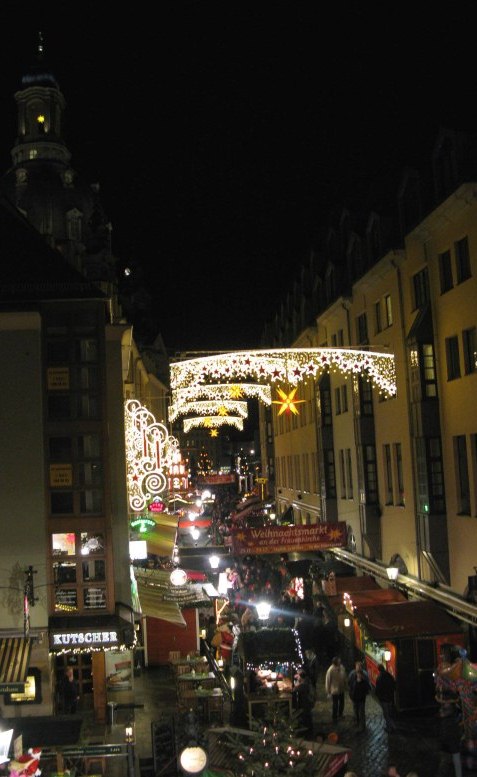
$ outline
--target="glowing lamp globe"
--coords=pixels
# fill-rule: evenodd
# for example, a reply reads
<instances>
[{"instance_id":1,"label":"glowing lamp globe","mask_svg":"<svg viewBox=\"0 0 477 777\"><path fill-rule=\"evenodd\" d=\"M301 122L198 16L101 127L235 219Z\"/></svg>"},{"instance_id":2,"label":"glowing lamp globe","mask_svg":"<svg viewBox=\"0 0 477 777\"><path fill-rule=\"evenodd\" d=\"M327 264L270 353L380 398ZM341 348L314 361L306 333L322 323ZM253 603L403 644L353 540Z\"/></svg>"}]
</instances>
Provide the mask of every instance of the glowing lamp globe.
<instances>
[{"instance_id":1,"label":"glowing lamp globe","mask_svg":"<svg viewBox=\"0 0 477 777\"><path fill-rule=\"evenodd\" d=\"M207 765L208 759L207 754L204 749L198 746L188 746L180 754L179 758L180 766L185 773L195 775L203 771Z\"/></svg>"},{"instance_id":2,"label":"glowing lamp globe","mask_svg":"<svg viewBox=\"0 0 477 777\"><path fill-rule=\"evenodd\" d=\"M209 559L209 562L212 569L217 569L219 565L220 561L219 557L215 555L211 555Z\"/></svg>"},{"instance_id":3,"label":"glowing lamp globe","mask_svg":"<svg viewBox=\"0 0 477 777\"><path fill-rule=\"evenodd\" d=\"M173 585L181 586L186 584L187 580L187 575L186 571L178 568L172 571L170 575L170 580Z\"/></svg>"},{"instance_id":4,"label":"glowing lamp globe","mask_svg":"<svg viewBox=\"0 0 477 777\"><path fill-rule=\"evenodd\" d=\"M267 620L269 616L271 608L271 604L268 602L262 601L256 604L257 615L260 620Z\"/></svg>"}]
</instances>

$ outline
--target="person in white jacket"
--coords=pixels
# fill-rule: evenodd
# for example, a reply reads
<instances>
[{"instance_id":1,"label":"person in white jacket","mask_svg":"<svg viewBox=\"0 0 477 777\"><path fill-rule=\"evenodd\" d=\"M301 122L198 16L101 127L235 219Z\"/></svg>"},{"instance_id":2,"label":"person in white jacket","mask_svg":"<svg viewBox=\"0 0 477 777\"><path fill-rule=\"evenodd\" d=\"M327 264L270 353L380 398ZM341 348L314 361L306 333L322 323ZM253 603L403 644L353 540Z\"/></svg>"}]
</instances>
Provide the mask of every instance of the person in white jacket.
<instances>
[{"instance_id":1,"label":"person in white jacket","mask_svg":"<svg viewBox=\"0 0 477 777\"><path fill-rule=\"evenodd\" d=\"M325 676L325 690L328 697L332 699L332 720L336 721L343 716L344 712L345 692L347 685L347 673L345 667L343 666L339 657L334 656Z\"/></svg>"}]
</instances>

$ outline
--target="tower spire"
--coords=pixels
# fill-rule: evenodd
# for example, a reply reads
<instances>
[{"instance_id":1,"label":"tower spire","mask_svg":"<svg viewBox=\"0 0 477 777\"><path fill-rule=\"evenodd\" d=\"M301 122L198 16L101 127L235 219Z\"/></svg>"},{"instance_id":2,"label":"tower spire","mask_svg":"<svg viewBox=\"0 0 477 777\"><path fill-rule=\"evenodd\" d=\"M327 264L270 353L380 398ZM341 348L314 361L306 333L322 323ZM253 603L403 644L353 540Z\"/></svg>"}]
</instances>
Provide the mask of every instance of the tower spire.
<instances>
[{"instance_id":1,"label":"tower spire","mask_svg":"<svg viewBox=\"0 0 477 777\"><path fill-rule=\"evenodd\" d=\"M43 35L41 31L39 31L38 34L37 55L38 62L42 60L44 55L44 40Z\"/></svg>"}]
</instances>

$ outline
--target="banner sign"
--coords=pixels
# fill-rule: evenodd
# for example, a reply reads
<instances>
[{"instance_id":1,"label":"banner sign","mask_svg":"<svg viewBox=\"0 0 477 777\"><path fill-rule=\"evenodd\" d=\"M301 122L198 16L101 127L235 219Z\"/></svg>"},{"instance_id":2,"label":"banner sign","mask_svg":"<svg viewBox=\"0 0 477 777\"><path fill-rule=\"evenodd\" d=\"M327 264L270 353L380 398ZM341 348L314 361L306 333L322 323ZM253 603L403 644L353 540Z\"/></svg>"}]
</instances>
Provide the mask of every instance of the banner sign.
<instances>
[{"instance_id":1,"label":"banner sign","mask_svg":"<svg viewBox=\"0 0 477 777\"><path fill-rule=\"evenodd\" d=\"M232 473L233 474L218 474L202 476L197 479L200 485L214 485L231 484L235 483L236 476Z\"/></svg>"},{"instance_id":2,"label":"banner sign","mask_svg":"<svg viewBox=\"0 0 477 777\"><path fill-rule=\"evenodd\" d=\"M313 525L291 526L270 526L259 528L237 529L231 531L231 541L232 553L236 555L249 555L280 553L325 549L335 547L346 547L347 541L346 521L336 523L322 523Z\"/></svg>"}]
</instances>

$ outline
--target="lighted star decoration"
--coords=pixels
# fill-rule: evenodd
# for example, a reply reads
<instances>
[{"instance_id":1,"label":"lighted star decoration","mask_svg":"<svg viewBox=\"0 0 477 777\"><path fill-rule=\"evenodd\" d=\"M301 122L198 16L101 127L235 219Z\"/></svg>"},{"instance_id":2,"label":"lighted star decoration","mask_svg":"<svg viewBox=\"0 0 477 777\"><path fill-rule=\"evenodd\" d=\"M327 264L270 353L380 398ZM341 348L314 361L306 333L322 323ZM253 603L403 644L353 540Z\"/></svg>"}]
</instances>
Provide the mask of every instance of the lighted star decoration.
<instances>
[{"instance_id":1,"label":"lighted star decoration","mask_svg":"<svg viewBox=\"0 0 477 777\"><path fill-rule=\"evenodd\" d=\"M295 387L287 394L282 388L277 388L277 393L280 398L279 400L273 400L271 404L276 404L280 405L280 409L278 411L279 416L286 412L287 413L292 413L299 416L299 412L296 406L297 404L305 402L305 400L295 399L295 396L298 389Z\"/></svg>"},{"instance_id":2,"label":"lighted star decoration","mask_svg":"<svg viewBox=\"0 0 477 777\"><path fill-rule=\"evenodd\" d=\"M231 386L230 387L230 397L234 399L239 399L244 396L244 392L241 386L239 385L233 385Z\"/></svg>"},{"instance_id":3,"label":"lighted star decoration","mask_svg":"<svg viewBox=\"0 0 477 777\"><path fill-rule=\"evenodd\" d=\"M240 351L174 362L170 365L171 388L173 393L189 387L214 383L219 384L226 379L233 385L249 380L267 384L280 382L295 386L302 381L319 378L324 372L337 371L347 376L358 375L370 381L380 394L391 396L396 395L396 377L394 355L389 353L365 351L351 348L321 348L299 349L271 349L264 351Z\"/></svg>"},{"instance_id":4,"label":"lighted star decoration","mask_svg":"<svg viewBox=\"0 0 477 777\"><path fill-rule=\"evenodd\" d=\"M211 429L209 433L211 438L217 438L218 436L218 429Z\"/></svg>"}]
</instances>

